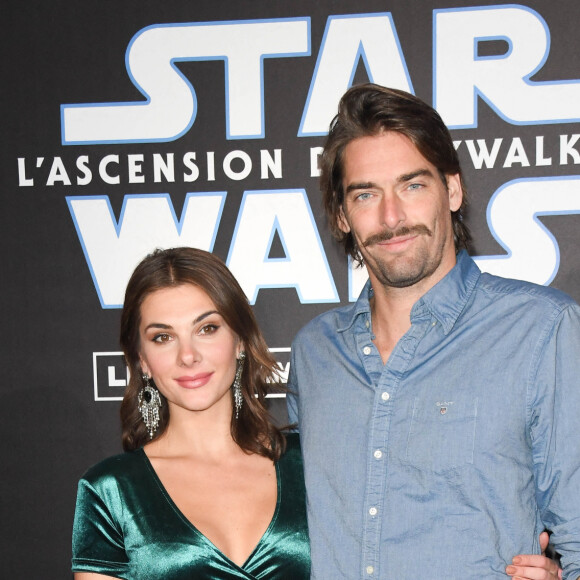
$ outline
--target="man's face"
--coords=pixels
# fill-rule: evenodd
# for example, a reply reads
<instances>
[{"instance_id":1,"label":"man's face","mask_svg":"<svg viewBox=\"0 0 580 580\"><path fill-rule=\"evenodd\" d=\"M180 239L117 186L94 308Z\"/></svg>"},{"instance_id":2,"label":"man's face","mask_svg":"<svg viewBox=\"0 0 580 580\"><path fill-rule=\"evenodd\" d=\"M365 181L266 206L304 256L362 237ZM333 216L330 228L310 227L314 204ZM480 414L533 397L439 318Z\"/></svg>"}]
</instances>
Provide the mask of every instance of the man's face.
<instances>
[{"instance_id":1,"label":"man's face","mask_svg":"<svg viewBox=\"0 0 580 580\"><path fill-rule=\"evenodd\" d=\"M458 210L463 199L459 175L447 175L447 184L443 183L437 169L423 157L408 138L396 132L385 132L376 136L357 138L346 146L344 156L344 200L340 226L345 233L351 232L367 267L373 286L377 289L376 283L386 287L404 288L417 285L424 293L448 273L456 261L450 212Z\"/></svg>"}]
</instances>

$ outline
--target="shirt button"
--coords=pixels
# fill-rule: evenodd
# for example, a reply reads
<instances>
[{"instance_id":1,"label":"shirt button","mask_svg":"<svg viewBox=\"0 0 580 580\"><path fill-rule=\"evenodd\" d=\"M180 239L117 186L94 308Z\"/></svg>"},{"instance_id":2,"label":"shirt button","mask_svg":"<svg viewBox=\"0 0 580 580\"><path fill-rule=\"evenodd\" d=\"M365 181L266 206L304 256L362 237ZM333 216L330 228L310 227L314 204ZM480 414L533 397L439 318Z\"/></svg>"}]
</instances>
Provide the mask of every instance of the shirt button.
<instances>
[{"instance_id":1,"label":"shirt button","mask_svg":"<svg viewBox=\"0 0 580 580\"><path fill-rule=\"evenodd\" d=\"M365 346L363 349L363 353L366 355L368 355L370 354L372 350L370 346Z\"/></svg>"},{"instance_id":2,"label":"shirt button","mask_svg":"<svg viewBox=\"0 0 580 580\"><path fill-rule=\"evenodd\" d=\"M368 329L370 326L370 322L367 320L365 323L366 328Z\"/></svg>"},{"instance_id":3,"label":"shirt button","mask_svg":"<svg viewBox=\"0 0 580 580\"><path fill-rule=\"evenodd\" d=\"M378 511L376 507L371 507L369 510L369 514L372 516L376 516L378 512Z\"/></svg>"},{"instance_id":4,"label":"shirt button","mask_svg":"<svg viewBox=\"0 0 580 580\"><path fill-rule=\"evenodd\" d=\"M366 568L366 572L368 575L372 575L374 572L374 567L372 566L367 566Z\"/></svg>"},{"instance_id":5,"label":"shirt button","mask_svg":"<svg viewBox=\"0 0 580 580\"><path fill-rule=\"evenodd\" d=\"M382 400L385 401L389 400L390 396L388 392L383 392L381 395Z\"/></svg>"},{"instance_id":6,"label":"shirt button","mask_svg":"<svg viewBox=\"0 0 580 580\"><path fill-rule=\"evenodd\" d=\"M376 449L378 450L375 450L374 455L373 453L375 459L377 459L377 460L382 458L382 451L380 449Z\"/></svg>"}]
</instances>

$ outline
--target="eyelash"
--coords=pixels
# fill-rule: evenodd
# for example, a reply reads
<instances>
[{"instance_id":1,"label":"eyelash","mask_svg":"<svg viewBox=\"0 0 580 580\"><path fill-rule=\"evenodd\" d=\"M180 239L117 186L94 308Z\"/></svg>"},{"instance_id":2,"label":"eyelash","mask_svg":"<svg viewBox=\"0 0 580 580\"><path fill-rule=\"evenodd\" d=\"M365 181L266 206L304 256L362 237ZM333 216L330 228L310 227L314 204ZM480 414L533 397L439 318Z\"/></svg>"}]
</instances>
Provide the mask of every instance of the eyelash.
<instances>
[{"instance_id":1,"label":"eyelash","mask_svg":"<svg viewBox=\"0 0 580 580\"><path fill-rule=\"evenodd\" d=\"M210 335L214 334L218 330L220 326L214 323L209 323L211 324L206 324L199 329L198 334L203 336ZM158 344L164 344L169 342L172 338L170 334L166 333L159 333L152 337L151 341Z\"/></svg>"},{"instance_id":2,"label":"eyelash","mask_svg":"<svg viewBox=\"0 0 580 580\"><path fill-rule=\"evenodd\" d=\"M207 324L205 325L201 328L200 329L199 333L204 335L208 334L212 334L216 332L219 328L219 325L212 323L211 324ZM209 332L206 331L210 328Z\"/></svg>"}]
</instances>

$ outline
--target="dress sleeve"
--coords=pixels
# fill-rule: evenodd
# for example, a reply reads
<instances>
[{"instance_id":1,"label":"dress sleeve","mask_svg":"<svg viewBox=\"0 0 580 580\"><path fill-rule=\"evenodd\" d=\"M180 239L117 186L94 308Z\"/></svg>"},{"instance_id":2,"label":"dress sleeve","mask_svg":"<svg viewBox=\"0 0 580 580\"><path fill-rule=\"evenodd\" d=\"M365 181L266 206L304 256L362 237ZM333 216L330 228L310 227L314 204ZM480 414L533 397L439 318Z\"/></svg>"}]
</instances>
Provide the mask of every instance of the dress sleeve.
<instances>
[{"instance_id":1,"label":"dress sleeve","mask_svg":"<svg viewBox=\"0 0 580 580\"><path fill-rule=\"evenodd\" d=\"M563 578L577 578L580 574L580 446L578 442L580 431L580 307L576 305L567 307L556 320L545 339L530 399L530 420L536 487L536 496L544 525L552 531L551 541L562 556Z\"/></svg>"},{"instance_id":2,"label":"dress sleeve","mask_svg":"<svg viewBox=\"0 0 580 580\"><path fill-rule=\"evenodd\" d=\"M128 558L125 549L122 528L119 517L122 513L122 507L115 492L90 483L85 479L81 479L79 483L73 529L72 550L72 570L76 572L88 572L99 573L123 579L129 579Z\"/></svg>"}]
</instances>

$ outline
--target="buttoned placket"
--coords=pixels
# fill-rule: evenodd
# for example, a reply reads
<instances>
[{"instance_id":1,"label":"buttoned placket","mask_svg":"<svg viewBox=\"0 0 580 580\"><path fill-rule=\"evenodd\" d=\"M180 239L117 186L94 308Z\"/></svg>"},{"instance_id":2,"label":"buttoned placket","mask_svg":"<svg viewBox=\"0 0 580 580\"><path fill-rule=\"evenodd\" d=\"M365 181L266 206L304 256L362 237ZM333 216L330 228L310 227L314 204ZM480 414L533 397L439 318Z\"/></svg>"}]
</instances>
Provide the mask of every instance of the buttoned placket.
<instances>
[{"instance_id":1,"label":"buttoned placket","mask_svg":"<svg viewBox=\"0 0 580 580\"><path fill-rule=\"evenodd\" d=\"M362 568L361 579L380 578L380 543L382 526L385 519L384 508L388 474L388 451L390 420L395 408L398 390L402 379L413 358L420 340L433 325L431 316L425 311L422 315L416 315L412 326L396 345L387 363L383 365L380 353L374 344L369 312L364 324L364 329L356 333L358 351L363 365L375 388L373 410L369 427L370 431L367 466L367 474L364 505L365 513L362 547Z\"/></svg>"}]
</instances>

